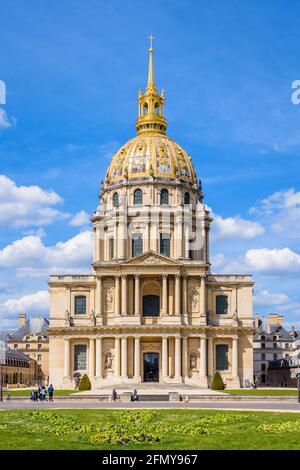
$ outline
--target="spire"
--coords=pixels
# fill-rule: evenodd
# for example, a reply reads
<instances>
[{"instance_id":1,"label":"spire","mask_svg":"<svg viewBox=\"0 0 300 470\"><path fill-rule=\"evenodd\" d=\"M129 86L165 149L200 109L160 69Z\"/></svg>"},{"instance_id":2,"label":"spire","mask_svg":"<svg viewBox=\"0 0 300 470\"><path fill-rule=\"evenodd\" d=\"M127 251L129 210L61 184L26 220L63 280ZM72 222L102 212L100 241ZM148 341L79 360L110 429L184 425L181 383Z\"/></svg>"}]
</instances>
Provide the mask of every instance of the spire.
<instances>
[{"instance_id":1,"label":"spire","mask_svg":"<svg viewBox=\"0 0 300 470\"><path fill-rule=\"evenodd\" d=\"M150 39L149 58L148 79L146 89L144 95L139 89L138 98L138 118L136 124L137 133L147 132L165 133L167 128L167 122L164 116L164 100L165 98L164 91L163 89L161 95L159 95L155 85L154 78L153 55L153 51L152 42L155 37L151 34L149 38Z\"/></svg>"},{"instance_id":2,"label":"spire","mask_svg":"<svg viewBox=\"0 0 300 470\"><path fill-rule=\"evenodd\" d=\"M153 51L152 42L154 38L154 37L151 32L149 39L150 39L149 58L148 80L147 87L151 86L155 86L154 81L154 77L153 58Z\"/></svg>"}]
</instances>

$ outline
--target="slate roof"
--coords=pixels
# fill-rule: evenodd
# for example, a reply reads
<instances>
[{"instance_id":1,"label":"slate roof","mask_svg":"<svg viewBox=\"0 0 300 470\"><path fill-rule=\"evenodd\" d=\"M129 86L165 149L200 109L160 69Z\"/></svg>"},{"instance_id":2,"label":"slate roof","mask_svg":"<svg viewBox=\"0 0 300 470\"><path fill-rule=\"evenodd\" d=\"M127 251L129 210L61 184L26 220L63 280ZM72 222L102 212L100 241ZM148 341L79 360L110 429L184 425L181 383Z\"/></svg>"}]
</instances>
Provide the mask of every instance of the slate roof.
<instances>
[{"instance_id":1,"label":"slate roof","mask_svg":"<svg viewBox=\"0 0 300 470\"><path fill-rule=\"evenodd\" d=\"M259 339L259 336L264 334L266 335L279 334L279 339L284 340L290 340L288 341L294 340L294 339L291 333L286 330L285 328L278 324L277 325L269 324L268 323L266 319L261 319L261 323L256 332L254 339L254 341Z\"/></svg>"},{"instance_id":2,"label":"slate roof","mask_svg":"<svg viewBox=\"0 0 300 470\"><path fill-rule=\"evenodd\" d=\"M16 331L14 330L1 330L0 333L0 341L4 341L6 343L8 339L8 336L14 333Z\"/></svg>"},{"instance_id":3,"label":"slate roof","mask_svg":"<svg viewBox=\"0 0 300 470\"><path fill-rule=\"evenodd\" d=\"M9 341L22 341L25 336L35 335L40 334L44 336L48 336L49 321L43 317L32 317L27 320L23 326L14 332L9 336Z\"/></svg>"},{"instance_id":4,"label":"slate roof","mask_svg":"<svg viewBox=\"0 0 300 470\"><path fill-rule=\"evenodd\" d=\"M28 361L32 360L31 359L29 356L20 351L16 349L9 349L9 347L6 351L6 357Z\"/></svg>"}]
</instances>

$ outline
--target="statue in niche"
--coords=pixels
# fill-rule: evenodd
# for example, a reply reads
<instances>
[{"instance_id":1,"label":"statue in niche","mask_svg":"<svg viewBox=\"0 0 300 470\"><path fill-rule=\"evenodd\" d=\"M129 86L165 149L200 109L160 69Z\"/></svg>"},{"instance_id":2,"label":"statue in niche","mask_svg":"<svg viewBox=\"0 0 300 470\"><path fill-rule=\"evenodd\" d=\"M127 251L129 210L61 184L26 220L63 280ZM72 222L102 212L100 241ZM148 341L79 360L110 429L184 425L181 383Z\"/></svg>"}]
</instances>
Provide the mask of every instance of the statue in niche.
<instances>
[{"instance_id":1,"label":"statue in niche","mask_svg":"<svg viewBox=\"0 0 300 470\"><path fill-rule=\"evenodd\" d=\"M105 301L105 306L107 311L111 311L112 310L113 302L113 292L112 288L110 288L106 290Z\"/></svg>"},{"instance_id":2,"label":"statue in niche","mask_svg":"<svg viewBox=\"0 0 300 470\"><path fill-rule=\"evenodd\" d=\"M94 310L92 310L90 316L90 320L92 325L95 326L96 318L95 319L95 314Z\"/></svg>"},{"instance_id":3,"label":"statue in niche","mask_svg":"<svg viewBox=\"0 0 300 470\"><path fill-rule=\"evenodd\" d=\"M197 367L197 359L195 355L194 354L190 356L190 369L195 370Z\"/></svg>"},{"instance_id":4,"label":"statue in niche","mask_svg":"<svg viewBox=\"0 0 300 470\"><path fill-rule=\"evenodd\" d=\"M198 292L196 288L194 288L190 290L190 297L189 295L191 306L193 311L196 311L198 306Z\"/></svg>"},{"instance_id":5,"label":"statue in niche","mask_svg":"<svg viewBox=\"0 0 300 470\"><path fill-rule=\"evenodd\" d=\"M104 367L106 370L111 369L112 369L112 357L111 353L107 353L109 354L106 354L104 363Z\"/></svg>"},{"instance_id":6,"label":"statue in niche","mask_svg":"<svg viewBox=\"0 0 300 470\"><path fill-rule=\"evenodd\" d=\"M70 318L70 314L68 310L66 310L65 315L65 321L68 327L69 325L70 327L70 321L71 323Z\"/></svg>"}]
</instances>

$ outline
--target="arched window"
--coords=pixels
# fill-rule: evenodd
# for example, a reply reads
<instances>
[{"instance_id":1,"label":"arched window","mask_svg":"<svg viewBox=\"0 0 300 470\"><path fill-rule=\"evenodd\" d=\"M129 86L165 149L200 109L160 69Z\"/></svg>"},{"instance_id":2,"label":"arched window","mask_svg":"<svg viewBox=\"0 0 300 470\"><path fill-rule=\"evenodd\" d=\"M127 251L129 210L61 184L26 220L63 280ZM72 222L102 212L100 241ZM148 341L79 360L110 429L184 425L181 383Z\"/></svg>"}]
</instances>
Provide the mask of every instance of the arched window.
<instances>
[{"instance_id":1,"label":"arched window","mask_svg":"<svg viewBox=\"0 0 300 470\"><path fill-rule=\"evenodd\" d=\"M86 313L86 296L82 296L76 296L75 299L75 315L85 315Z\"/></svg>"},{"instance_id":2,"label":"arched window","mask_svg":"<svg viewBox=\"0 0 300 470\"><path fill-rule=\"evenodd\" d=\"M168 205L169 203L169 193L167 189L162 189L160 193L160 204L163 205Z\"/></svg>"},{"instance_id":3,"label":"arched window","mask_svg":"<svg viewBox=\"0 0 300 470\"><path fill-rule=\"evenodd\" d=\"M187 191L184 196L184 204L186 205L190 204L190 195Z\"/></svg>"},{"instance_id":4,"label":"arched window","mask_svg":"<svg viewBox=\"0 0 300 470\"><path fill-rule=\"evenodd\" d=\"M219 315L224 315L228 314L228 296L226 295L217 295L216 298L216 314Z\"/></svg>"},{"instance_id":5,"label":"arched window","mask_svg":"<svg viewBox=\"0 0 300 470\"><path fill-rule=\"evenodd\" d=\"M140 233L136 233L138 234L134 234L132 238L132 256L134 257L142 255L143 251L143 235Z\"/></svg>"},{"instance_id":6,"label":"arched window","mask_svg":"<svg viewBox=\"0 0 300 470\"><path fill-rule=\"evenodd\" d=\"M162 255L170 257L170 235L166 233L162 233L160 236L160 252Z\"/></svg>"},{"instance_id":7,"label":"arched window","mask_svg":"<svg viewBox=\"0 0 300 470\"><path fill-rule=\"evenodd\" d=\"M115 207L119 207L119 195L118 193L114 193L113 198L113 206Z\"/></svg>"},{"instance_id":8,"label":"arched window","mask_svg":"<svg viewBox=\"0 0 300 470\"><path fill-rule=\"evenodd\" d=\"M139 205L143 204L143 194L141 189L136 189L134 192L134 205Z\"/></svg>"}]
</instances>

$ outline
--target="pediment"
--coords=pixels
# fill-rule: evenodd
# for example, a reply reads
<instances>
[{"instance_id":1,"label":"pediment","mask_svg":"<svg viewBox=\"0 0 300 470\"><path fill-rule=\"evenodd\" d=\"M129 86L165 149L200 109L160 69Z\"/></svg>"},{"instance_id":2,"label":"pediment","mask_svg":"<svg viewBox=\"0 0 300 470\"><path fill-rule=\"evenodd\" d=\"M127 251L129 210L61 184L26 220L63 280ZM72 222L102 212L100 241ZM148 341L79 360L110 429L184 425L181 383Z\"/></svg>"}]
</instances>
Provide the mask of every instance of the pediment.
<instances>
[{"instance_id":1,"label":"pediment","mask_svg":"<svg viewBox=\"0 0 300 470\"><path fill-rule=\"evenodd\" d=\"M183 264L181 262L170 259L170 258L152 251L149 251L149 252L131 259L127 260L122 263L124 265L151 265L149 266L161 265L178 266Z\"/></svg>"}]
</instances>

